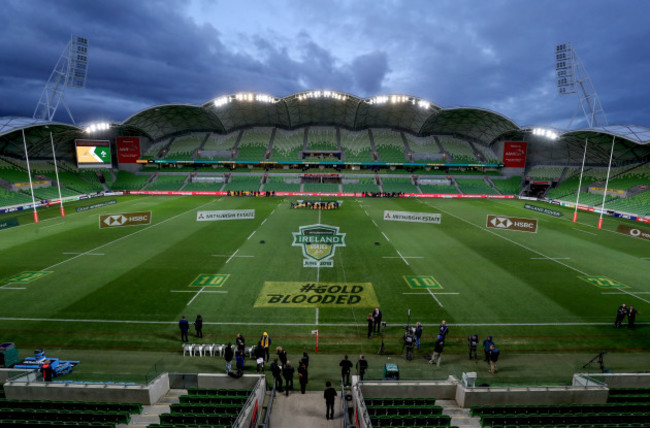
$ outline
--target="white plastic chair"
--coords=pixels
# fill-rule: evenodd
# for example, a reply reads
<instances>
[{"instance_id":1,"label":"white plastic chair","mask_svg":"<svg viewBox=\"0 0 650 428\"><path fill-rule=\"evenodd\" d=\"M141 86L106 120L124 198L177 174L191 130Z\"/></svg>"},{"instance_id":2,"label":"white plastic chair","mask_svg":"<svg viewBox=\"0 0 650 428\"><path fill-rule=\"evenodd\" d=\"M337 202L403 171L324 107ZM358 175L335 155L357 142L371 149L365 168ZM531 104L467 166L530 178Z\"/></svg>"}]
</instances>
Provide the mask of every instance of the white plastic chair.
<instances>
[{"instance_id":1,"label":"white plastic chair","mask_svg":"<svg viewBox=\"0 0 650 428\"><path fill-rule=\"evenodd\" d=\"M183 351L183 356L187 355L185 354L188 353L189 353L190 356L193 356L194 352L194 345L192 344L184 344L182 345Z\"/></svg>"}]
</instances>

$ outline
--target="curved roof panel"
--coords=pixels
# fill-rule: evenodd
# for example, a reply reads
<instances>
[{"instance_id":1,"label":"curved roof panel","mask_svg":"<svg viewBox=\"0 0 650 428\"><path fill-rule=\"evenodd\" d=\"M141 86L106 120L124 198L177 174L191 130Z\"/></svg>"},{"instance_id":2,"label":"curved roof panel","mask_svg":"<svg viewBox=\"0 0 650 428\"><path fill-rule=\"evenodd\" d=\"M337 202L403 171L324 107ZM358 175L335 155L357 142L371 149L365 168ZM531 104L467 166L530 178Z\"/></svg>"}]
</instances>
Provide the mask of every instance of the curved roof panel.
<instances>
[{"instance_id":1,"label":"curved roof panel","mask_svg":"<svg viewBox=\"0 0 650 428\"><path fill-rule=\"evenodd\" d=\"M520 128L515 122L502 115L488 110L476 108L459 107L440 110L438 114L430 116L418 133L422 135L439 134L447 134L451 133L466 136L488 144L504 133L519 130Z\"/></svg>"},{"instance_id":2,"label":"curved roof panel","mask_svg":"<svg viewBox=\"0 0 650 428\"><path fill-rule=\"evenodd\" d=\"M151 138L155 140L166 136L175 134L190 130L209 130L217 132L227 132L222 123L213 111L207 109L199 106L179 104L173 104L171 105L162 105L149 108L133 115L124 121L123 125L133 126L140 129Z\"/></svg>"}]
</instances>

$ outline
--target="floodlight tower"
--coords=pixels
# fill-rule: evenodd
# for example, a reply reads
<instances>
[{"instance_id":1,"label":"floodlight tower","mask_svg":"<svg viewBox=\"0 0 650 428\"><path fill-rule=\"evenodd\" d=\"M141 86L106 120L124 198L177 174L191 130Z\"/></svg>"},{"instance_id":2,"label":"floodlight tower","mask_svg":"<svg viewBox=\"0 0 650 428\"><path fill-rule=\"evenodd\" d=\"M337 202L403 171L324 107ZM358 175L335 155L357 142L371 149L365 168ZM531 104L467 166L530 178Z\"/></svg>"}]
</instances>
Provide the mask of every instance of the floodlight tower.
<instances>
[{"instance_id":1,"label":"floodlight tower","mask_svg":"<svg viewBox=\"0 0 650 428\"><path fill-rule=\"evenodd\" d=\"M84 88L85 86L88 61L88 40L83 37L72 35L70 40L60 57L50 76L42 93L33 115L33 119L40 119L52 121L60 102L64 106L73 124L75 123L71 113L63 98L65 87L80 88Z\"/></svg>"},{"instance_id":2,"label":"floodlight tower","mask_svg":"<svg viewBox=\"0 0 650 428\"><path fill-rule=\"evenodd\" d=\"M579 105L582 109L589 128L603 126L607 126L607 119L594 86L585 68L572 47L571 43L564 43L556 46L555 53L555 65L558 91L560 95L577 94L579 99ZM577 106L568 127L570 129L578 110Z\"/></svg>"}]
</instances>

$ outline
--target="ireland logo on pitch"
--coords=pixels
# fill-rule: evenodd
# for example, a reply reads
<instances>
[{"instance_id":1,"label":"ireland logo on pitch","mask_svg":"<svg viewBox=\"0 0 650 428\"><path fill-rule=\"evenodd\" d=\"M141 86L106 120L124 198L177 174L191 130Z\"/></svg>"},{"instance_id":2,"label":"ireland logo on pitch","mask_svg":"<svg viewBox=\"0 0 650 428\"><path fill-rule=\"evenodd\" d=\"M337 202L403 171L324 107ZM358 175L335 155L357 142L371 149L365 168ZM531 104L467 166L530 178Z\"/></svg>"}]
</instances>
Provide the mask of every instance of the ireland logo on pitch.
<instances>
[{"instance_id":1,"label":"ireland logo on pitch","mask_svg":"<svg viewBox=\"0 0 650 428\"><path fill-rule=\"evenodd\" d=\"M319 224L314 225L301 226L297 232L292 233L294 239L291 246L301 246L305 260L303 260L303 267L333 267L333 261L331 260L334 256L336 247L345 245L344 241L346 234L339 232L339 227Z\"/></svg>"}]
</instances>

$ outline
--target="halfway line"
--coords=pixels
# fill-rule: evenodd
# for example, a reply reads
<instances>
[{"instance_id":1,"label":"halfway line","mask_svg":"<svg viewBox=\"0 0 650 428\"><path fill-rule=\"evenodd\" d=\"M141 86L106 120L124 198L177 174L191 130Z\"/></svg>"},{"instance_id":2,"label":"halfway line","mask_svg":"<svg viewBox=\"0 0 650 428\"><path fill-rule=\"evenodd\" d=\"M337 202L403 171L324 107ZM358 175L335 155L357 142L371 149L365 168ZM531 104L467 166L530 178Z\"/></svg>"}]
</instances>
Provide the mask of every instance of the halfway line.
<instances>
[{"instance_id":1,"label":"halfway line","mask_svg":"<svg viewBox=\"0 0 650 428\"><path fill-rule=\"evenodd\" d=\"M195 296L188 302L186 306L189 306L195 299L205 288L206 287L202 287L198 292L196 292Z\"/></svg>"}]
</instances>

